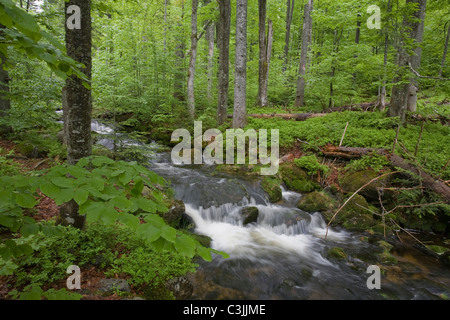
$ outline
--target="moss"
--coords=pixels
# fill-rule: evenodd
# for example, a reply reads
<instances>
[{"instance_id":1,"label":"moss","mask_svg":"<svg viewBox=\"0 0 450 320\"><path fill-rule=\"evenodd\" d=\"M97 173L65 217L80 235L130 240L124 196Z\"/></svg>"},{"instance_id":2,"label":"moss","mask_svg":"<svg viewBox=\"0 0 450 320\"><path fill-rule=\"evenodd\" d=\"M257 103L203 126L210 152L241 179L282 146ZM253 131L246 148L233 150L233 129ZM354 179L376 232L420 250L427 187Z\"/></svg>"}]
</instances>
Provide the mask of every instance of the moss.
<instances>
[{"instance_id":1,"label":"moss","mask_svg":"<svg viewBox=\"0 0 450 320\"><path fill-rule=\"evenodd\" d=\"M261 186L263 189L267 194L270 202L273 203L280 201L282 198L282 191L280 186L281 182L279 179L271 177L265 177L262 181Z\"/></svg>"},{"instance_id":2,"label":"moss","mask_svg":"<svg viewBox=\"0 0 450 320\"><path fill-rule=\"evenodd\" d=\"M339 184L344 193L353 193L360 189L363 186L373 179L379 176L379 174L369 168L368 170L364 170L355 172L349 172L340 178ZM377 188L389 185L390 176L386 176L382 178L375 181L360 191L361 195L365 196L368 200L378 200L378 193Z\"/></svg>"},{"instance_id":3,"label":"moss","mask_svg":"<svg viewBox=\"0 0 450 320\"><path fill-rule=\"evenodd\" d=\"M308 174L303 170L294 164L292 163L285 163L280 168L280 175L282 180L288 189L299 192L304 193L320 190L321 188L319 184L309 179Z\"/></svg>"},{"instance_id":4,"label":"moss","mask_svg":"<svg viewBox=\"0 0 450 320\"><path fill-rule=\"evenodd\" d=\"M297 205L298 208L306 212L323 212L331 209L334 202L332 198L327 194L323 192L313 192L303 196L299 201Z\"/></svg>"},{"instance_id":5,"label":"moss","mask_svg":"<svg viewBox=\"0 0 450 320\"><path fill-rule=\"evenodd\" d=\"M438 255L442 255L449 251L450 251L450 249L442 246L436 245L427 245L426 247Z\"/></svg>"},{"instance_id":6,"label":"moss","mask_svg":"<svg viewBox=\"0 0 450 320\"><path fill-rule=\"evenodd\" d=\"M372 215L367 209L377 212L377 209L369 205L364 197L358 194L350 200L337 216L336 221L341 224L345 228L357 231L362 231L366 230L375 225L375 220ZM348 194L344 200L345 202L352 194Z\"/></svg>"},{"instance_id":7,"label":"moss","mask_svg":"<svg viewBox=\"0 0 450 320\"><path fill-rule=\"evenodd\" d=\"M385 241L382 240L377 243L383 250L378 256L379 259L382 264L389 265L397 264L398 261L390 252L394 246Z\"/></svg>"},{"instance_id":8,"label":"moss","mask_svg":"<svg viewBox=\"0 0 450 320\"><path fill-rule=\"evenodd\" d=\"M343 249L339 247L333 247L328 250L327 256L329 259L344 260L347 258L347 255Z\"/></svg>"}]
</instances>

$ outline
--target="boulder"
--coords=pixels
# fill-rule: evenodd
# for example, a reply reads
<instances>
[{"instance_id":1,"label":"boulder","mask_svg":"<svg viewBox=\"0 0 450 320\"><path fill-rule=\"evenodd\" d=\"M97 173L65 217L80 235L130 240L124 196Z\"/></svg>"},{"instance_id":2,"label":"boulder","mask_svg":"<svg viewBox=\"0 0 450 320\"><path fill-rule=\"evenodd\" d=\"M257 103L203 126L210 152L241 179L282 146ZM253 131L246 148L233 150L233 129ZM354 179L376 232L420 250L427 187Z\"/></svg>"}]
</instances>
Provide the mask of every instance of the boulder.
<instances>
[{"instance_id":1,"label":"boulder","mask_svg":"<svg viewBox=\"0 0 450 320\"><path fill-rule=\"evenodd\" d=\"M267 194L270 202L273 203L280 201L282 198L282 194L281 185L280 187L281 182L277 179L272 177L265 177L260 185Z\"/></svg>"},{"instance_id":2,"label":"boulder","mask_svg":"<svg viewBox=\"0 0 450 320\"><path fill-rule=\"evenodd\" d=\"M242 209L241 214L243 217L244 218L243 225L251 224L252 223L256 223L258 219L259 213L259 212L258 208L254 207L246 207Z\"/></svg>"},{"instance_id":3,"label":"boulder","mask_svg":"<svg viewBox=\"0 0 450 320\"><path fill-rule=\"evenodd\" d=\"M126 279L101 279L98 284L99 286L98 290L104 293L111 294L118 291L121 292L131 293L131 288Z\"/></svg>"},{"instance_id":4,"label":"boulder","mask_svg":"<svg viewBox=\"0 0 450 320\"><path fill-rule=\"evenodd\" d=\"M302 193L306 193L319 190L321 189L320 185L316 182L310 180L308 174L303 170L294 164L292 163L284 163L280 168L280 175L282 180L288 189Z\"/></svg>"},{"instance_id":5,"label":"boulder","mask_svg":"<svg viewBox=\"0 0 450 320\"><path fill-rule=\"evenodd\" d=\"M182 276L169 280L166 284L166 289L173 293L173 295L176 300L186 300L190 298L191 298L192 294L193 294L194 288L192 284L187 277L183 276Z\"/></svg>"},{"instance_id":6,"label":"boulder","mask_svg":"<svg viewBox=\"0 0 450 320\"><path fill-rule=\"evenodd\" d=\"M327 258L330 259L343 260L347 259L347 255L343 249L339 247L332 247L334 248L330 248L327 253Z\"/></svg>"},{"instance_id":7,"label":"boulder","mask_svg":"<svg viewBox=\"0 0 450 320\"><path fill-rule=\"evenodd\" d=\"M366 209L372 210L370 211L379 212L376 208L368 204L365 198L357 193L346 205L338 214L336 218L336 222L344 227L344 228L356 231L363 231L369 229L375 225L376 223L372 213ZM344 203L349 197L353 194L347 194L344 199Z\"/></svg>"},{"instance_id":8,"label":"boulder","mask_svg":"<svg viewBox=\"0 0 450 320\"><path fill-rule=\"evenodd\" d=\"M344 193L353 193L360 189L363 186L379 175L378 173L370 169L353 172L349 172L343 176L340 180L340 187ZM389 175L375 181L369 185L359 192L360 194L370 201L378 201L378 193L377 188L389 186L390 180L390 175Z\"/></svg>"},{"instance_id":9,"label":"boulder","mask_svg":"<svg viewBox=\"0 0 450 320\"><path fill-rule=\"evenodd\" d=\"M299 201L297 205L298 208L306 212L312 213L317 212L323 212L332 209L334 201L329 195L323 192L318 192L317 191L304 195Z\"/></svg>"}]
</instances>

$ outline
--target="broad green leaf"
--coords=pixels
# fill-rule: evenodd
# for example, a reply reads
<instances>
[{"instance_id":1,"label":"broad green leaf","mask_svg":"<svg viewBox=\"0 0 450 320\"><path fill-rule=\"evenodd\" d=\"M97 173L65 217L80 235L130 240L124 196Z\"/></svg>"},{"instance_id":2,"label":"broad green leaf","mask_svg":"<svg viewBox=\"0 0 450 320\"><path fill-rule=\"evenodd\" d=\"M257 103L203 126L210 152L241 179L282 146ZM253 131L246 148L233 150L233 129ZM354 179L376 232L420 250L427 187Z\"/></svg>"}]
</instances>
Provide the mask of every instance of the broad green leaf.
<instances>
[{"instance_id":1,"label":"broad green leaf","mask_svg":"<svg viewBox=\"0 0 450 320\"><path fill-rule=\"evenodd\" d=\"M198 245L197 248L197 252L200 257L206 261L212 261L211 250L211 249L203 247L203 246Z\"/></svg>"},{"instance_id":2,"label":"broad green leaf","mask_svg":"<svg viewBox=\"0 0 450 320\"><path fill-rule=\"evenodd\" d=\"M76 182L74 179L63 177L54 177L50 179L52 183L53 183L57 186L63 188L72 188L76 186Z\"/></svg>"},{"instance_id":3,"label":"broad green leaf","mask_svg":"<svg viewBox=\"0 0 450 320\"><path fill-rule=\"evenodd\" d=\"M138 198L137 202L140 209L141 209L146 212L153 213L157 212L156 211L156 204L151 200L143 198Z\"/></svg>"},{"instance_id":4,"label":"broad green leaf","mask_svg":"<svg viewBox=\"0 0 450 320\"><path fill-rule=\"evenodd\" d=\"M74 195L74 193L73 189L66 189L62 188L56 196L54 197L53 198L56 204L57 205L59 206L72 200Z\"/></svg>"},{"instance_id":5,"label":"broad green leaf","mask_svg":"<svg viewBox=\"0 0 450 320\"><path fill-rule=\"evenodd\" d=\"M119 216L119 221L121 222L133 230L136 230L137 228L140 224L140 219L137 217L131 214L124 213L120 213Z\"/></svg>"},{"instance_id":6,"label":"broad green leaf","mask_svg":"<svg viewBox=\"0 0 450 320\"><path fill-rule=\"evenodd\" d=\"M19 193L15 195L15 200L18 205L24 208L30 208L28 209L34 208L34 207L37 203L37 202L34 196L30 194L23 193Z\"/></svg>"},{"instance_id":7,"label":"broad green leaf","mask_svg":"<svg viewBox=\"0 0 450 320\"><path fill-rule=\"evenodd\" d=\"M74 196L73 198L78 205L80 205L84 204L87 200L89 196L89 192L87 190L83 189L77 189L74 194Z\"/></svg>"},{"instance_id":8,"label":"broad green leaf","mask_svg":"<svg viewBox=\"0 0 450 320\"><path fill-rule=\"evenodd\" d=\"M148 223L144 223L146 224L141 224L137 227L136 232L139 236L146 240L150 242L153 242L160 238L161 234L161 228L155 226Z\"/></svg>"},{"instance_id":9,"label":"broad green leaf","mask_svg":"<svg viewBox=\"0 0 450 320\"><path fill-rule=\"evenodd\" d=\"M50 181L46 180L43 180L40 186L40 189L43 194L51 198L53 198L57 196L60 191L60 188L58 187Z\"/></svg>"},{"instance_id":10,"label":"broad green leaf","mask_svg":"<svg viewBox=\"0 0 450 320\"><path fill-rule=\"evenodd\" d=\"M27 237L31 235L37 234L40 230L40 229L39 225L35 224L25 224L25 225L21 227L20 232L23 237Z\"/></svg>"},{"instance_id":11,"label":"broad green leaf","mask_svg":"<svg viewBox=\"0 0 450 320\"><path fill-rule=\"evenodd\" d=\"M175 239L175 241L174 245L176 250L180 253L186 256L191 258L195 255L196 243L193 239L185 235L181 235Z\"/></svg>"},{"instance_id":12,"label":"broad green leaf","mask_svg":"<svg viewBox=\"0 0 450 320\"><path fill-rule=\"evenodd\" d=\"M161 232L161 237L174 244L177 234L175 229L171 227L166 225L167 226L162 227Z\"/></svg>"}]
</instances>

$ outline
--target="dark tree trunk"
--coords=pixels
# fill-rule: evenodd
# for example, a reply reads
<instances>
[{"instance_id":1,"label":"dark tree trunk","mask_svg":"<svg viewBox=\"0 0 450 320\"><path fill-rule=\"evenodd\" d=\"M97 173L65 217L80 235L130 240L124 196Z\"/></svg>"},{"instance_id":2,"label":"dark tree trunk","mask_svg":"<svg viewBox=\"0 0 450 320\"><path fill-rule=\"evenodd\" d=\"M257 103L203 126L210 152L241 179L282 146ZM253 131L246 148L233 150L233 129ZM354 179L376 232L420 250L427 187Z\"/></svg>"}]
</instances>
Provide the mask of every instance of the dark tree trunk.
<instances>
[{"instance_id":1,"label":"dark tree trunk","mask_svg":"<svg viewBox=\"0 0 450 320\"><path fill-rule=\"evenodd\" d=\"M0 65L0 117L5 117L10 109L11 105L10 100L8 96L10 92L9 85L10 80L8 71L6 69L6 57L0 53L1 64ZM2 25L0 25L0 37L4 37L4 33L3 29L6 28ZM10 129L5 126L0 127L0 132L10 131L8 130Z\"/></svg>"},{"instance_id":2,"label":"dark tree trunk","mask_svg":"<svg viewBox=\"0 0 450 320\"><path fill-rule=\"evenodd\" d=\"M295 5L295 0L287 0L286 24L285 44L284 53L284 62L283 71L286 71L289 61L289 53L290 37L290 33L293 16L294 9Z\"/></svg>"},{"instance_id":3,"label":"dark tree trunk","mask_svg":"<svg viewBox=\"0 0 450 320\"><path fill-rule=\"evenodd\" d=\"M426 7L426 0L407 0L408 5L410 3L418 4L417 10L412 17L405 16L403 24L405 30L409 30L408 35L410 39L414 40L414 55L409 54L406 47L407 39L402 40L403 44L399 45L398 64L402 71L399 76L393 81L396 83L400 82L407 71L409 64L417 71L420 66L421 54L422 50L419 45L422 41L423 37L424 26ZM405 84L397 84L393 86L391 101L388 111L388 117L395 117L400 116L403 120L407 109L414 110L415 106L408 105L408 98L411 91L411 86L417 87L416 79L410 78L410 82Z\"/></svg>"},{"instance_id":4,"label":"dark tree trunk","mask_svg":"<svg viewBox=\"0 0 450 320\"><path fill-rule=\"evenodd\" d=\"M447 22L449 26L448 25L448 29L445 43L443 55L442 59L441 66L439 73L439 77L443 76L442 75L445 64L447 52L448 51L448 47L450 38L450 21L448 22Z\"/></svg>"},{"instance_id":5,"label":"dark tree trunk","mask_svg":"<svg viewBox=\"0 0 450 320\"><path fill-rule=\"evenodd\" d=\"M188 109L191 119L194 119L195 115L195 90L194 86L195 78L195 74L197 55L198 38L197 31L197 20L198 4L198 0L192 0L191 30L191 42L190 59L188 77L187 87L188 95Z\"/></svg>"},{"instance_id":6,"label":"dark tree trunk","mask_svg":"<svg viewBox=\"0 0 450 320\"><path fill-rule=\"evenodd\" d=\"M230 38L231 16L231 7L230 0L221 0L219 3L220 17L218 37L219 57L218 87L218 97L217 120L219 125L223 124L227 119L228 100L229 82L229 48Z\"/></svg>"},{"instance_id":7,"label":"dark tree trunk","mask_svg":"<svg viewBox=\"0 0 450 320\"><path fill-rule=\"evenodd\" d=\"M73 165L77 163L79 160L92 154L91 125L92 102L91 91L84 86L82 80L75 76L70 76L66 82L65 94L67 106L67 113L65 117L67 124L67 137L68 163ZM66 21L75 13L68 12L69 6L76 6L80 9L79 16L81 20L80 28L74 27L69 28L68 23L66 23L66 42L67 54L75 60L86 65L82 71L90 81L92 72L92 37L91 14L91 0L71 0L65 3ZM77 228L82 229L85 223L85 216L78 215L78 206L73 200L62 206L60 212L59 223L63 225L71 225Z\"/></svg>"},{"instance_id":8,"label":"dark tree trunk","mask_svg":"<svg viewBox=\"0 0 450 320\"><path fill-rule=\"evenodd\" d=\"M294 107L304 107L304 100L306 83L305 78L306 74L306 70L308 51L312 33L312 20L311 13L313 9L313 0L308 0L308 2L305 6L304 13L303 29L302 34L302 39L301 52L299 72L298 76L296 97Z\"/></svg>"},{"instance_id":9,"label":"dark tree trunk","mask_svg":"<svg viewBox=\"0 0 450 320\"><path fill-rule=\"evenodd\" d=\"M266 56L266 6L267 0L258 0L259 20L259 66L258 87L257 106L263 106L264 102L262 100L262 94L261 90L264 86L265 79L264 78L264 68Z\"/></svg>"}]
</instances>

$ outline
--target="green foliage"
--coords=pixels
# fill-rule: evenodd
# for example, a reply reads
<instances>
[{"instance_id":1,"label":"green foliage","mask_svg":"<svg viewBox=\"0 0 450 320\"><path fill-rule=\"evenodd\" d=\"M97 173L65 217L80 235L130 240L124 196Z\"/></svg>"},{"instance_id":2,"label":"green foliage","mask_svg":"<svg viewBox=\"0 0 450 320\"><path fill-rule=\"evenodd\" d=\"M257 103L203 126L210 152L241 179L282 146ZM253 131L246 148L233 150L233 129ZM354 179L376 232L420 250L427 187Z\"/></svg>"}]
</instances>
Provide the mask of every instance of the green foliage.
<instances>
[{"instance_id":1,"label":"green foliage","mask_svg":"<svg viewBox=\"0 0 450 320\"><path fill-rule=\"evenodd\" d=\"M66 289L62 289L58 290L52 289L45 291L40 287L36 285L31 285L33 286L28 286L26 290L19 292L16 290L12 290L9 294L13 300L49 300L53 301L58 300L80 300L83 296L79 294L74 292L67 291Z\"/></svg>"},{"instance_id":2,"label":"green foliage","mask_svg":"<svg viewBox=\"0 0 450 320\"><path fill-rule=\"evenodd\" d=\"M0 176L10 176L15 175L20 173L20 167L13 161L9 159L3 155L3 151L0 147ZM5 156L10 156L14 153L10 152Z\"/></svg>"},{"instance_id":3,"label":"green foliage","mask_svg":"<svg viewBox=\"0 0 450 320\"><path fill-rule=\"evenodd\" d=\"M326 175L329 171L329 168L325 165L320 164L316 156L314 155L310 155L312 156L304 156L298 159L295 159L294 163L300 168L305 169L309 175L316 175L320 172Z\"/></svg>"},{"instance_id":4,"label":"green foliage","mask_svg":"<svg viewBox=\"0 0 450 320\"><path fill-rule=\"evenodd\" d=\"M165 284L166 281L176 277L184 275L188 272L194 271L196 266L190 259L183 255L175 253L163 252L165 253L158 253L147 247L139 247L128 254L121 257L113 262L112 268L106 274L113 277L116 274L125 275L131 277L129 281L131 285L141 288L153 290L158 288Z\"/></svg>"},{"instance_id":5,"label":"green foliage","mask_svg":"<svg viewBox=\"0 0 450 320\"><path fill-rule=\"evenodd\" d=\"M372 169L376 172L380 172L385 166L389 165L390 162L386 159L386 156L381 155L375 152L372 153L372 154L364 156L362 158L350 161L350 162L345 168L346 170L357 171L368 169Z\"/></svg>"}]
</instances>

